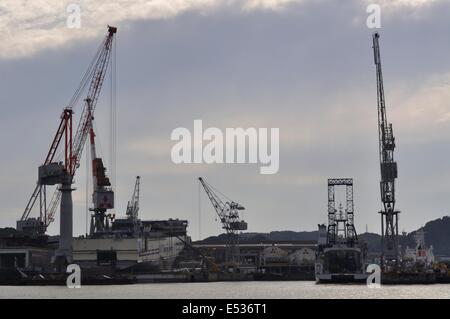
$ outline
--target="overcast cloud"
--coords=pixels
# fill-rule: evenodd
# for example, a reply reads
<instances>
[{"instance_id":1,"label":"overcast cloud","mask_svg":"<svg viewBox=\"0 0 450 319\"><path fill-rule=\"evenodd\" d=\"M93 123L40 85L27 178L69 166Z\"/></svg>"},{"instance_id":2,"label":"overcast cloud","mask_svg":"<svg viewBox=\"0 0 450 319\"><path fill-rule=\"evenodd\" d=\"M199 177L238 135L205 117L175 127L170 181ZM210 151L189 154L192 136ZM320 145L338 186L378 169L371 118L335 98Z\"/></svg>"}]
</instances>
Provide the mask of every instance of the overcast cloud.
<instances>
[{"instance_id":1,"label":"overcast cloud","mask_svg":"<svg viewBox=\"0 0 450 319\"><path fill-rule=\"evenodd\" d=\"M244 216L249 223L249 231L292 230L314 230L319 222L326 222L326 179L330 177L353 177L355 184L355 216L357 230L379 232L379 216L376 212L380 209L375 70L371 45L371 31L365 27L367 0L228 0L78 1L81 8L81 29L67 29L66 5L75 1L30 1L2 0L0 4L0 104L2 109L0 143L3 151L0 160L0 206L2 210L1 226L12 226L20 216L36 181L37 169L46 153L58 124L60 112L69 100L106 31L106 24L118 26L117 42L119 86L117 165L117 215L123 215L136 175L142 175L141 218L184 218L190 221L190 235L198 238L198 185L196 179L199 175L248 209ZM450 1L391 0L378 2L382 5L381 49L389 120L393 123L397 143L396 158L399 166L398 207L401 211L400 228L409 231L419 227L429 220L448 214L450 186L450 58ZM277 175L259 176L259 164L225 165L174 165L170 159L170 134L175 127L193 128L194 119L202 119L205 127L280 127L280 169ZM106 85L97 109L96 122L102 154L109 164L109 89ZM75 234L84 233L86 167L83 159L75 183ZM212 207L202 192L201 211L201 237L221 232ZM57 234L59 227L56 221L49 231Z\"/></svg>"}]
</instances>

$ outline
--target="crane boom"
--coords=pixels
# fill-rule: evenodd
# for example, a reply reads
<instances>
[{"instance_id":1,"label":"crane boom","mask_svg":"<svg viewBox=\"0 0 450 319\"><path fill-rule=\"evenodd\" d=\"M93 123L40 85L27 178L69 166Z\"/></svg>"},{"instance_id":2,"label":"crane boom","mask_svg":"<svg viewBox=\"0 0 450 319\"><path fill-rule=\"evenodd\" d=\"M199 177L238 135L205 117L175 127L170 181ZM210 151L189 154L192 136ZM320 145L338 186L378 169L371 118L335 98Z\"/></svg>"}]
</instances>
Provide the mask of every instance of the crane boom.
<instances>
[{"instance_id":1,"label":"crane boom","mask_svg":"<svg viewBox=\"0 0 450 319\"><path fill-rule=\"evenodd\" d=\"M74 140L73 151L73 158L71 170L73 174L78 167L81 159L81 154L89 132L91 123L90 116L92 116L95 110L109 63L111 57L113 40L114 35L117 31L117 28L109 26L108 29L108 33L104 41L103 48L100 53L94 68L93 71L93 75L82 112Z\"/></svg>"},{"instance_id":2,"label":"crane boom","mask_svg":"<svg viewBox=\"0 0 450 319\"><path fill-rule=\"evenodd\" d=\"M373 33L373 40L374 60L376 67L377 89L378 117L379 141L379 153L381 177L380 186L381 199L384 209L380 211L382 222L382 251L381 256L382 262L393 262L397 264L399 260L398 235L398 217L399 211L395 211L395 180L397 177L397 164L394 160L395 140L393 132L392 124L387 121L386 109L384 91L379 42L380 37L379 33Z\"/></svg>"},{"instance_id":3,"label":"crane boom","mask_svg":"<svg viewBox=\"0 0 450 319\"><path fill-rule=\"evenodd\" d=\"M216 193L214 193L210 186L206 184L206 183L200 176L199 180L204 189L214 208L217 214L221 221L222 222L224 221L225 217L225 212L224 214L225 209L225 205L222 200L218 197Z\"/></svg>"},{"instance_id":4,"label":"crane boom","mask_svg":"<svg viewBox=\"0 0 450 319\"><path fill-rule=\"evenodd\" d=\"M239 229L239 210L244 210L245 208L239 204L233 201L228 201L224 203L217 194L213 191L212 187L207 183L200 177L199 180L202 185L216 212L221 222L223 227L227 232L231 232L235 230L246 230L244 229Z\"/></svg>"},{"instance_id":5,"label":"crane boom","mask_svg":"<svg viewBox=\"0 0 450 319\"><path fill-rule=\"evenodd\" d=\"M56 151L65 132L69 123L68 119L72 117L72 109L66 108L61 116L61 120L54 138L51 145L48 153L44 162L44 165L48 165L53 161ZM23 214L21 220L27 219L40 193L43 186L38 184L37 184L35 188L29 201L28 202ZM70 159L66 157L66 167ZM71 126L71 120L70 123Z\"/></svg>"},{"instance_id":6,"label":"crane boom","mask_svg":"<svg viewBox=\"0 0 450 319\"><path fill-rule=\"evenodd\" d=\"M70 102L68 107L65 108L61 121L45 160L44 165L51 163L54 159L56 152L64 133L69 129L71 134L72 126L68 127L68 122L63 116L68 112L72 113L72 109L89 83L89 88L80 119L73 142L70 139L70 154L66 154L66 168L69 174L73 176L80 163L82 152L91 126L90 115L95 109L100 93L112 52L114 35L117 31L117 27L108 26L108 32L95 56ZM44 216L45 228L47 228L53 220L59 203L61 199L61 193L56 189L47 208L44 206ZM21 221L27 220L38 197L45 193L45 185L38 184L34 190L21 217ZM91 111L89 111L89 104L90 102Z\"/></svg>"}]
</instances>

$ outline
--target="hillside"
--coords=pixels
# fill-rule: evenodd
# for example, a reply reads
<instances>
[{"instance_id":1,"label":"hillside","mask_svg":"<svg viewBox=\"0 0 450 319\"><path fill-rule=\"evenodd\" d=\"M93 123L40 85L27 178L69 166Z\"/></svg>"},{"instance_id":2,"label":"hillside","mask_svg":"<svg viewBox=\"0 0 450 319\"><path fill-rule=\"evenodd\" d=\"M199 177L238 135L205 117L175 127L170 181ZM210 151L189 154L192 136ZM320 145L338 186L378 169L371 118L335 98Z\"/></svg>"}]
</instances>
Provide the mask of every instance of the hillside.
<instances>
[{"instance_id":1,"label":"hillside","mask_svg":"<svg viewBox=\"0 0 450 319\"><path fill-rule=\"evenodd\" d=\"M433 245L435 255L445 255L450 256L450 216L446 216L432 221L427 222L423 228L425 232L425 240L427 245ZM302 231L298 232L292 231L273 231L269 233L244 233L240 235L240 243L253 243L289 241L317 241L318 231ZM364 233L359 235L360 239L364 240L367 244L369 252L380 252L381 238L380 234L370 233ZM400 236L400 244L404 247L408 246L415 247L414 235L417 230L404 236ZM209 237L199 242L212 244L225 243L225 234L220 234L222 235Z\"/></svg>"}]
</instances>

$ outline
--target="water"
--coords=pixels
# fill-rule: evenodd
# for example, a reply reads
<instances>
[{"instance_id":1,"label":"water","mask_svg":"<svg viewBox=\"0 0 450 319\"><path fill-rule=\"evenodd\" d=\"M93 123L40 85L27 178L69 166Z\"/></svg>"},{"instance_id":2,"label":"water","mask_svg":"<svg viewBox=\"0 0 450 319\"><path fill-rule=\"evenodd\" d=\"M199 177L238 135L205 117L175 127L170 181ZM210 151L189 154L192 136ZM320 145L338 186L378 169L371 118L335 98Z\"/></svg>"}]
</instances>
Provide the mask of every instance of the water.
<instances>
[{"instance_id":1,"label":"water","mask_svg":"<svg viewBox=\"0 0 450 319\"><path fill-rule=\"evenodd\" d=\"M364 298L368 299L379 298L450 298L450 284L422 285L409 285L383 286L379 289L370 289L363 285L317 285L313 282L291 281L289 282L222 282L200 283L173 283L106 286L84 286L78 289L69 289L65 287L49 286L36 287L32 286L0 286L0 298L87 298L91 299L98 298L120 299L127 298L148 298L152 299L165 298L197 299L201 298L248 299L267 298L300 299L323 298Z\"/></svg>"}]
</instances>

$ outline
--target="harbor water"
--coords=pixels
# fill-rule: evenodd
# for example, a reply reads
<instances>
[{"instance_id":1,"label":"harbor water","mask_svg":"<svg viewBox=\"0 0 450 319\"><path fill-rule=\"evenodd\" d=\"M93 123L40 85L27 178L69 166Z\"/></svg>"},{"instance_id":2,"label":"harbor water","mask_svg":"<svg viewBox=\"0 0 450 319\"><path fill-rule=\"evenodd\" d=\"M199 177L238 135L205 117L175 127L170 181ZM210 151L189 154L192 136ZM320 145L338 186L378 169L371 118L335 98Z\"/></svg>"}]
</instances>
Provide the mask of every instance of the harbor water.
<instances>
[{"instance_id":1,"label":"harbor water","mask_svg":"<svg viewBox=\"0 0 450 319\"><path fill-rule=\"evenodd\" d=\"M371 299L396 298L450 298L450 284L418 285L406 285L384 286L380 288L369 288L365 285L338 285L330 284L318 285L311 281L298 281L268 282L254 281L252 282L221 282L199 283L174 283L96 286L86 286L71 289L61 286L0 286L0 298L52 298L75 299L83 298L94 299L108 298L106 299L143 298L156 299L160 298L201 299L211 298L240 299L278 298L287 299L325 299L329 298L336 299L358 298Z\"/></svg>"}]
</instances>

